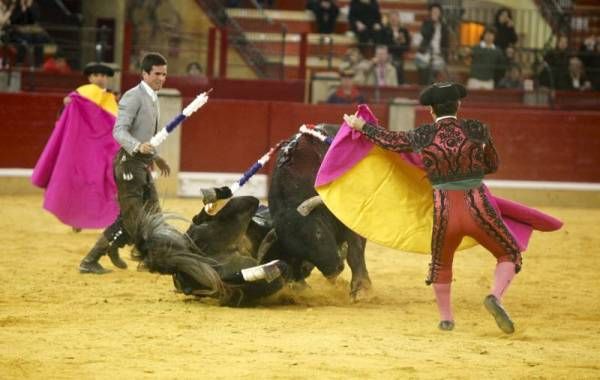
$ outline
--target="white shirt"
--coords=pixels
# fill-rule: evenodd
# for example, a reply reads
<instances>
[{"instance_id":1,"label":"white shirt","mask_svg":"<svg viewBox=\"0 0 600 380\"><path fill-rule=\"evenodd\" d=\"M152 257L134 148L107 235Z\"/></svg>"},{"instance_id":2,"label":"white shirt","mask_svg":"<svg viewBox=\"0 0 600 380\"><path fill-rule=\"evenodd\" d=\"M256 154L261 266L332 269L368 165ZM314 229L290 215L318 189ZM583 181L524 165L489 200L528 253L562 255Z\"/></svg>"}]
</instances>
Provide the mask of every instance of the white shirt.
<instances>
[{"instance_id":1,"label":"white shirt","mask_svg":"<svg viewBox=\"0 0 600 380\"><path fill-rule=\"evenodd\" d=\"M457 117L453 115L444 115L446 116L442 116L435 119L435 121L436 123L440 121L441 120L449 118L457 119Z\"/></svg>"},{"instance_id":2,"label":"white shirt","mask_svg":"<svg viewBox=\"0 0 600 380\"><path fill-rule=\"evenodd\" d=\"M149 95L152 98L153 102L156 102L158 98L157 99L157 94L146 82L142 80L141 82L142 86L144 89Z\"/></svg>"},{"instance_id":3,"label":"white shirt","mask_svg":"<svg viewBox=\"0 0 600 380\"><path fill-rule=\"evenodd\" d=\"M440 24L439 22L434 24L434 33L432 37L431 44L432 51L434 55L440 55L441 53L441 22Z\"/></svg>"}]
</instances>

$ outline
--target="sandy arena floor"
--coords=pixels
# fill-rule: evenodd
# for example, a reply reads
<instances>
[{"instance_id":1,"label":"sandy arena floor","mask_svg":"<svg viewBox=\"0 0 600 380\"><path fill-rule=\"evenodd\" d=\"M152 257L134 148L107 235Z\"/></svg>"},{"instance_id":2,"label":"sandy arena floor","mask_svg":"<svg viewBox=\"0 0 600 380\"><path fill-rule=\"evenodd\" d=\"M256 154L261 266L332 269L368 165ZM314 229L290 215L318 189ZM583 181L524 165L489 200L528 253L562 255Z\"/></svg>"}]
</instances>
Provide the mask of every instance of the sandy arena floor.
<instances>
[{"instance_id":1,"label":"sandy arena floor","mask_svg":"<svg viewBox=\"0 0 600 380\"><path fill-rule=\"evenodd\" d=\"M456 329L450 333L437 330L437 312L431 289L423 284L429 257L392 251L372 244L367 247L367 260L374 286L367 299L353 305L348 299L348 268L336 285L330 285L316 272L309 280L312 288L299 295L286 292L258 308L238 309L219 307L174 293L170 277L136 271L131 260L129 269L102 276L78 274L76 266L98 236L98 230L76 234L42 209L40 196L0 197L0 236L3 243L0 260L0 379L175 378L215 379L234 378L265 379L375 378L380 379L484 378L563 379L600 378L600 209L545 209L567 222L562 231L535 235L525 256L524 268L504 300L516 324L517 332L509 337L500 332L481 304L489 288L494 264L493 257L478 247L459 254L455 262L454 302ZM199 206L198 200L166 199L164 207L191 217ZM123 250L121 255L128 258L129 250ZM112 268L106 257L101 262Z\"/></svg>"}]
</instances>

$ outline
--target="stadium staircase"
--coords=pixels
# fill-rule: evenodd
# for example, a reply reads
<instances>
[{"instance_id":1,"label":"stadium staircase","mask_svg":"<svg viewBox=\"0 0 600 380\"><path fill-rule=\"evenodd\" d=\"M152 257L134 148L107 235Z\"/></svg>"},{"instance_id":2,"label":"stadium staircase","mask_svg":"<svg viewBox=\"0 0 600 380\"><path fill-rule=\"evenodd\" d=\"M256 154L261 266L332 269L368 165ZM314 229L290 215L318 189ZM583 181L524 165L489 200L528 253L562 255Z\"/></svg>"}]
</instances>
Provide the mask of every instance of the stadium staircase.
<instances>
[{"instance_id":1,"label":"stadium staircase","mask_svg":"<svg viewBox=\"0 0 600 380\"><path fill-rule=\"evenodd\" d=\"M224 9L229 24L237 26L237 33L243 33L245 43L255 51L260 53L264 67L270 67L270 72L275 72L277 66L283 66L285 73L285 78L290 79L297 78L301 45L300 40L302 33L307 33L308 48L306 66L311 72L338 70L341 56L356 42L348 32L347 12L341 11L338 19L335 33L330 35L323 35L316 33L316 27L313 14L309 11L305 10L303 1L277 0L277 9L267 9L257 8L255 2L249 1L242 2L242 7ZM380 5L383 16L391 11L399 11L406 27L413 34L418 33L422 21L427 15L427 0L379 0ZM413 51L407 55L407 71L415 70L412 64ZM339 0L339 4L342 9L350 4L350 0ZM268 76L268 68L257 74L262 77ZM284 35L286 43L281 43ZM199 1L199 3L207 3L207 1Z\"/></svg>"}]
</instances>

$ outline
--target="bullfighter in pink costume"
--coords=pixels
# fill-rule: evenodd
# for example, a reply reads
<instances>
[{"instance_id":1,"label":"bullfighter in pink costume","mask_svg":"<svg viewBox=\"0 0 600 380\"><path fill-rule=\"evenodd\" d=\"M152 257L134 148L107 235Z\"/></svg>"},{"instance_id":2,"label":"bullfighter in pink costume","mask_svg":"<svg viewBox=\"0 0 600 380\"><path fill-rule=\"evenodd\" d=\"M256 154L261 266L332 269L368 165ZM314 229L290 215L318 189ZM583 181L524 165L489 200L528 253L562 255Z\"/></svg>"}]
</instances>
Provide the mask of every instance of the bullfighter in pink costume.
<instances>
[{"instance_id":1,"label":"bullfighter in pink costume","mask_svg":"<svg viewBox=\"0 0 600 380\"><path fill-rule=\"evenodd\" d=\"M521 253L524 247L502 218L496 198L492 197L482 181L485 175L495 172L498 167L498 156L488 129L485 125L476 120L460 120L456 116L461 101L466 95L464 86L451 83L437 83L424 90L420 97L421 104L431 106L431 112L435 122L408 132L394 132L368 123L358 115L344 115L346 123L363 134L368 140L386 149L397 152L415 152L419 154L433 188L434 219L431 246L431 261L427 284L432 284L441 318L439 329L451 330L455 327L451 304L452 265L454 254L464 236L470 236L491 252L497 261L491 293L484 299L484 306L492 315L501 330L509 334L514 332L514 323L500 302L516 273L520 271L522 262ZM544 214L541 218L547 230L559 229L562 223ZM505 204L502 208L520 207L502 200Z\"/></svg>"}]
</instances>

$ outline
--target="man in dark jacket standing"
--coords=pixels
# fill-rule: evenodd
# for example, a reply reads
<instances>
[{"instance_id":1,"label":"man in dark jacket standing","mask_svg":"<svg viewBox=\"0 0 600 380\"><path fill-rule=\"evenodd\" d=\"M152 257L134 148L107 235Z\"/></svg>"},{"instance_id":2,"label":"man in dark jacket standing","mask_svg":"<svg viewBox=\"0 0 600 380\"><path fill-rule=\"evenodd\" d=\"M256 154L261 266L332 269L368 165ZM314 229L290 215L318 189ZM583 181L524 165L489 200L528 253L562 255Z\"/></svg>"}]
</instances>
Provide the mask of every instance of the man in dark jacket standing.
<instances>
[{"instance_id":1,"label":"man in dark jacket standing","mask_svg":"<svg viewBox=\"0 0 600 380\"><path fill-rule=\"evenodd\" d=\"M431 84L439 73L445 70L448 56L449 42L449 28L443 21L443 12L440 4L434 3L429 6L429 18L423 22L420 32L422 39L415 60L419 75L419 84L424 85Z\"/></svg>"}]
</instances>

